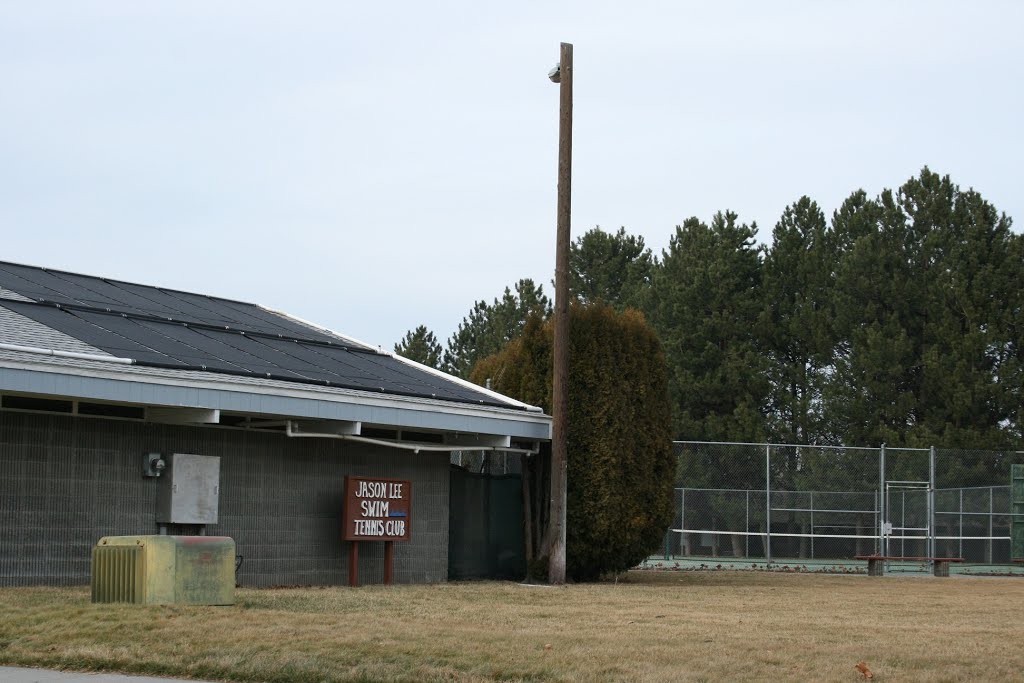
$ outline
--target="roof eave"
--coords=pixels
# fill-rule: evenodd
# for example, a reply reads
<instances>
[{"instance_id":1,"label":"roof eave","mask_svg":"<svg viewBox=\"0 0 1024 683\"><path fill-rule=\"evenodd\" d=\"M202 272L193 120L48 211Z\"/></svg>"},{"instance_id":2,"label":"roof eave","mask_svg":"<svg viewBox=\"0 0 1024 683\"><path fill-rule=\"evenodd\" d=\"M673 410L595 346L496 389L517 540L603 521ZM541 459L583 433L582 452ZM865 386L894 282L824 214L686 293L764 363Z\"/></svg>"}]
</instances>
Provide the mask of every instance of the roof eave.
<instances>
[{"instance_id":1,"label":"roof eave","mask_svg":"<svg viewBox=\"0 0 1024 683\"><path fill-rule=\"evenodd\" d=\"M463 403L340 390L326 391L300 385L290 387L242 384L210 372L210 378L196 378L194 373L165 373L162 377L125 373L120 366L100 367L75 367L70 360L62 364L35 358L0 361L0 392L12 392L87 400L122 402L146 406L169 406L207 409L256 415L355 421L406 428L507 435L519 439L550 440L552 419L544 414L511 407L507 409Z\"/></svg>"}]
</instances>

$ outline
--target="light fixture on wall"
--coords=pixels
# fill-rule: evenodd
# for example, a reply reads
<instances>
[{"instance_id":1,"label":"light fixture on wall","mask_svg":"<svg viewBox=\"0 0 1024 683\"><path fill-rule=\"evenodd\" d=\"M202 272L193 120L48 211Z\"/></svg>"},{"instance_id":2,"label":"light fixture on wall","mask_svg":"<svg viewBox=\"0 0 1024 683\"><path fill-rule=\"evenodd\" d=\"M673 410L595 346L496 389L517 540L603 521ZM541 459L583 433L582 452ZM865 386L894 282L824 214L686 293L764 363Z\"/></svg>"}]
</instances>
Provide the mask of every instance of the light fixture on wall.
<instances>
[{"instance_id":1,"label":"light fixture on wall","mask_svg":"<svg viewBox=\"0 0 1024 683\"><path fill-rule=\"evenodd\" d=\"M160 453L148 453L143 455L142 472L143 477L159 477L166 468L166 462Z\"/></svg>"}]
</instances>

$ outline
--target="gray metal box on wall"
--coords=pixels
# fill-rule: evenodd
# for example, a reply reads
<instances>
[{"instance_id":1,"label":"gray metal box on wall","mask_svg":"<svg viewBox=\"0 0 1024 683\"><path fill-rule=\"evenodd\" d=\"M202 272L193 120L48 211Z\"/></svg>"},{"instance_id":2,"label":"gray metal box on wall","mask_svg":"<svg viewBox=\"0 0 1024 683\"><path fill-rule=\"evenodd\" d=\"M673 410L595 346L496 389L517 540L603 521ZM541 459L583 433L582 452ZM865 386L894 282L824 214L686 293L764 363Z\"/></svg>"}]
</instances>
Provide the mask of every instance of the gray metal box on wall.
<instances>
[{"instance_id":1,"label":"gray metal box on wall","mask_svg":"<svg viewBox=\"0 0 1024 683\"><path fill-rule=\"evenodd\" d=\"M157 503L157 524L217 524L218 518L220 475L220 457L175 453L167 457L167 467L162 476Z\"/></svg>"}]
</instances>

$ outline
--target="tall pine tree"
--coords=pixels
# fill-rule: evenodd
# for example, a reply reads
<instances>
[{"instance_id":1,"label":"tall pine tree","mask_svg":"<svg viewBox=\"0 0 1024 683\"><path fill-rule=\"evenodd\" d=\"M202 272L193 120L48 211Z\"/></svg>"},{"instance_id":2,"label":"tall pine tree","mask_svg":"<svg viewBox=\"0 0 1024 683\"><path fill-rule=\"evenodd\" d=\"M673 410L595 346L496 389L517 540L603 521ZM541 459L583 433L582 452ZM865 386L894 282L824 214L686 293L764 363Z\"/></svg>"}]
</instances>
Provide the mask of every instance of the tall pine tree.
<instances>
[{"instance_id":1,"label":"tall pine tree","mask_svg":"<svg viewBox=\"0 0 1024 683\"><path fill-rule=\"evenodd\" d=\"M434 334L423 325L419 325L414 331L408 331L402 340L394 346L395 353L421 364L437 369L440 365L442 349Z\"/></svg>"},{"instance_id":2,"label":"tall pine tree","mask_svg":"<svg viewBox=\"0 0 1024 683\"><path fill-rule=\"evenodd\" d=\"M514 291L506 287L501 299L495 299L491 305L482 300L476 302L468 315L460 324L448 342L443 358L444 371L467 379L470 372L477 361L501 350L521 333L529 316L538 315L545 317L550 313L551 303L543 291L543 287L537 285L530 279L523 279L516 283Z\"/></svg>"},{"instance_id":3,"label":"tall pine tree","mask_svg":"<svg viewBox=\"0 0 1024 683\"><path fill-rule=\"evenodd\" d=\"M825 216L816 203L805 196L786 209L774 229L772 243L764 259L762 289L764 306L759 327L768 361L767 376L771 384L767 410L770 437L779 442L795 444L829 442L830 435L821 400L834 345L831 302L834 277L831 266L834 258L827 235Z\"/></svg>"},{"instance_id":4,"label":"tall pine tree","mask_svg":"<svg viewBox=\"0 0 1024 683\"><path fill-rule=\"evenodd\" d=\"M623 227L615 233L607 233L597 226L577 238L571 245L570 258L570 289L575 297L583 303L605 302L619 310L637 306L642 291L649 285L654 260L650 249L645 247L643 236L629 235Z\"/></svg>"},{"instance_id":5,"label":"tall pine tree","mask_svg":"<svg viewBox=\"0 0 1024 683\"><path fill-rule=\"evenodd\" d=\"M1018 237L1010 231L1010 221L972 190L965 191L926 168L895 191L884 190L876 201L867 200L862 192L855 193L833 217L832 238L838 247L835 300L837 342L826 402L837 432L846 443L927 446L937 443L953 447L1000 449L1009 447L1015 439L1012 428L1019 406L1006 390L1020 380L1013 320L1021 308L1020 282L1023 275Z\"/></svg>"},{"instance_id":6,"label":"tall pine tree","mask_svg":"<svg viewBox=\"0 0 1024 683\"><path fill-rule=\"evenodd\" d=\"M891 192L886 191L877 201L867 199L863 192L854 193L834 215L832 239L842 250L836 264L834 301L836 342L833 371L826 392L826 410L834 432L843 443L876 446L881 443L904 445L916 410L920 329L923 303L911 267L912 240Z\"/></svg>"},{"instance_id":7,"label":"tall pine tree","mask_svg":"<svg viewBox=\"0 0 1024 683\"><path fill-rule=\"evenodd\" d=\"M761 253L754 240L757 226L738 223L736 213L717 213L709 226L692 217L678 227L654 272L645 307L649 320L658 332L665 347L670 379L670 389L675 411L674 432L679 439L752 441L764 439L766 431L761 411L768 389L763 358L757 343L755 327L761 305L759 289L760 283Z\"/></svg>"}]
</instances>

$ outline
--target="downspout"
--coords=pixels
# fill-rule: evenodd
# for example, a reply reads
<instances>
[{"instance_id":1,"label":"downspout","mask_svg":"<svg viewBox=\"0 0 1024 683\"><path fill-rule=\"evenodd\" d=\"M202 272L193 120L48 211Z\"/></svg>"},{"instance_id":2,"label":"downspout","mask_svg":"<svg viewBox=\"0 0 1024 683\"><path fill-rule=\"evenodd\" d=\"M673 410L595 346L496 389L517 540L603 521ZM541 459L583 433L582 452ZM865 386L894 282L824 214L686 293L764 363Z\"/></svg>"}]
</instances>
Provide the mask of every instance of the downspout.
<instances>
[{"instance_id":1,"label":"downspout","mask_svg":"<svg viewBox=\"0 0 1024 683\"><path fill-rule=\"evenodd\" d=\"M134 359L112 356L77 352L63 351L4 343L0 343L0 350L4 350L44 355L55 357L107 362L130 365L135 363Z\"/></svg>"}]
</instances>

